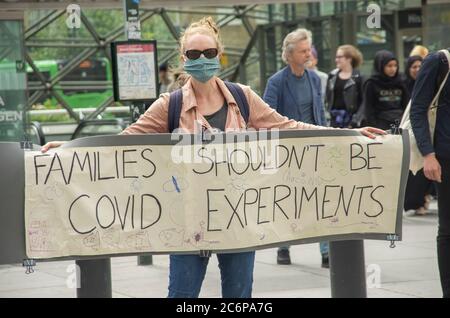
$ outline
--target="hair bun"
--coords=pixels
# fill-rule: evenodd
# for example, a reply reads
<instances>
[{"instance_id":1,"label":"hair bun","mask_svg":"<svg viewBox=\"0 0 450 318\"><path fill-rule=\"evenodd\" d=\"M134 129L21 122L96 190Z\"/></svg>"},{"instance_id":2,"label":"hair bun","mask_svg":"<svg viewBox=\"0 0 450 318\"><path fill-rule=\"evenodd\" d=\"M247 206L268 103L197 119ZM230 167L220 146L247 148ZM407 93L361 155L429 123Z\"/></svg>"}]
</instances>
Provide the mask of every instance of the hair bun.
<instances>
[{"instance_id":1,"label":"hair bun","mask_svg":"<svg viewBox=\"0 0 450 318\"><path fill-rule=\"evenodd\" d=\"M217 25L211 16L207 17L205 17L200 20L199 23L200 25L204 25L208 27L213 30L215 34L219 34L219 29Z\"/></svg>"},{"instance_id":2,"label":"hair bun","mask_svg":"<svg viewBox=\"0 0 450 318\"><path fill-rule=\"evenodd\" d=\"M215 41L220 54L223 52L223 46L220 34L219 28L212 17L204 17L199 20L192 23L187 27L181 35L180 40L180 53L184 55L184 48L187 37L194 34L201 34L206 35L212 37Z\"/></svg>"}]
</instances>

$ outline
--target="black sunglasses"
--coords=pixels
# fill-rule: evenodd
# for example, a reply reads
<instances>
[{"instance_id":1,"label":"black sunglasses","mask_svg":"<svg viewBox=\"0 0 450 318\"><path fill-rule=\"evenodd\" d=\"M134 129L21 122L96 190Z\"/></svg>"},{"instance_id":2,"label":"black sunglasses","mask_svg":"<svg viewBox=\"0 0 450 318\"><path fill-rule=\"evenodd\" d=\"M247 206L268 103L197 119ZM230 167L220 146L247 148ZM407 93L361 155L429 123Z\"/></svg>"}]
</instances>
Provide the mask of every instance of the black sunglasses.
<instances>
[{"instance_id":1,"label":"black sunglasses","mask_svg":"<svg viewBox=\"0 0 450 318\"><path fill-rule=\"evenodd\" d=\"M207 59L211 59L216 57L218 54L218 49L214 48L210 48L202 51L198 50L187 50L185 53L185 55L188 59L193 60L199 59L202 53Z\"/></svg>"}]
</instances>

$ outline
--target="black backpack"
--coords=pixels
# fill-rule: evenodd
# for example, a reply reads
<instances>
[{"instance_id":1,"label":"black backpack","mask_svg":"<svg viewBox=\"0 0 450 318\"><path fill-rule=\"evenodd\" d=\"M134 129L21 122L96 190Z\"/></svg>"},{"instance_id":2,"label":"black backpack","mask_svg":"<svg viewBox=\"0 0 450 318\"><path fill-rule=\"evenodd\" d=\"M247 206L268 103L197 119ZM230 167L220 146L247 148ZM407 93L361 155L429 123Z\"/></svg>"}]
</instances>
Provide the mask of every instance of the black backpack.
<instances>
[{"instance_id":1,"label":"black backpack","mask_svg":"<svg viewBox=\"0 0 450 318\"><path fill-rule=\"evenodd\" d=\"M168 124L169 132L171 133L180 126L179 125L181 110L183 97L181 88L170 94L169 104L168 109ZM244 119L247 125L249 118L249 105L246 97L241 87L237 84L226 81L223 81L232 95L236 101L240 111L241 115Z\"/></svg>"}]
</instances>

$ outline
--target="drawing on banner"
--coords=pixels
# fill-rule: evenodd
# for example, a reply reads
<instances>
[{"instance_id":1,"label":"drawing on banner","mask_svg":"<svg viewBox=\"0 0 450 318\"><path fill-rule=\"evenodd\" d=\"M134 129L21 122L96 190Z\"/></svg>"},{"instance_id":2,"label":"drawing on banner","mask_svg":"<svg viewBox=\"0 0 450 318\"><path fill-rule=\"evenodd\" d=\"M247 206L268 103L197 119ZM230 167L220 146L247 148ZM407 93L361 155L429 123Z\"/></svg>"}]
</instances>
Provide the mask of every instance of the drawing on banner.
<instances>
[{"instance_id":1,"label":"drawing on banner","mask_svg":"<svg viewBox=\"0 0 450 318\"><path fill-rule=\"evenodd\" d=\"M54 250L52 241L49 235L50 230L49 229L46 221L40 221L36 220L31 222L30 226L28 230L28 235L30 239L30 250L37 252L51 252Z\"/></svg>"},{"instance_id":2,"label":"drawing on banner","mask_svg":"<svg viewBox=\"0 0 450 318\"><path fill-rule=\"evenodd\" d=\"M232 178L231 182L227 185L229 190L232 191L234 191L240 194L246 190L249 186L246 182L244 178L238 177L234 177L236 178Z\"/></svg>"},{"instance_id":3,"label":"drawing on banner","mask_svg":"<svg viewBox=\"0 0 450 318\"><path fill-rule=\"evenodd\" d=\"M136 179L134 180L133 180L130 186L130 190L135 193L140 193L143 187L142 182L137 179Z\"/></svg>"},{"instance_id":4,"label":"drawing on banner","mask_svg":"<svg viewBox=\"0 0 450 318\"><path fill-rule=\"evenodd\" d=\"M86 236L83 240L83 244L87 247L95 250L100 248L100 236L98 231L94 231Z\"/></svg>"},{"instance_id":5,"label":"drawing on banner","mask_svg":"<svg viewBox=\"0 0 450 318\"><path fill-rule=\"evenodd\" d=\"M120 246L120 231L117 229L113 228L105 231L102 235L102 244L104 244L110 247L117 248L121 247Z\"/></svg>"},{"instance_id":6,"label":"drawing on banner","mask_svg":"<svg viewBox=\"0 0 450 318\"><path fill-rule=\"evenodd\" d=\"M163 191L166 192L173 192L180 193L188 188L188 183L184 178L176 176L171 176L170 180L167 180L163 185Z\"/></svg>"},{"instance_id":7,"label":"drawing on banner","mask_svg":"<svg viewBox=\"0 0 450 318\"><path fill-rule=\"evenodd\" d=\"M146 232L144 231L140 231L138 232L128 236L126 240L128 247L132 248L139 251L140 250L146 250L152 247L151 246L150 242Z\"/></svg>"},{"instance_id":8,"label":"drawing on banner","mask_svg":"<svg viewBox=\"0 0 450 318\"><path fill-rule=\"evenodd\" d=\"M172 229L167 229L160 232L159 237L161 241L164 245L166 247L179 247L183 246L184 238L184 230L179 230L175 228L170 228Z\"/></svg>"}]
</instances>

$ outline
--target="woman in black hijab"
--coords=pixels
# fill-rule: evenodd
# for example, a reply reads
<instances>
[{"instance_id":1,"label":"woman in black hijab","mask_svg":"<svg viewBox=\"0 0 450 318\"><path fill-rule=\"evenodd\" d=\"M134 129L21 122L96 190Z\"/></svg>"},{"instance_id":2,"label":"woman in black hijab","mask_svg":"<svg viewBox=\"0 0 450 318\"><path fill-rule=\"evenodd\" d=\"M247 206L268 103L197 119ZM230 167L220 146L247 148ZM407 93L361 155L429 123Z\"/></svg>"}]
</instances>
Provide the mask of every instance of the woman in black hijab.
<instances>
[{"instance_id":1,"label":"woman in black hijab","mask_svg":"<svg viewBox=\"0 0 450 318\"><path fill-rule=\"evenodd\" d=\"M374 61L374 68L373 75L369 78L365 84L364 93L364 110L367 123L381 129L388 130L394 125L398 125L401 119L408 102L409 95L401 77L399 73L398 61L393 53L385 50L377 52Z\"/></svg>"}]
</instances>

